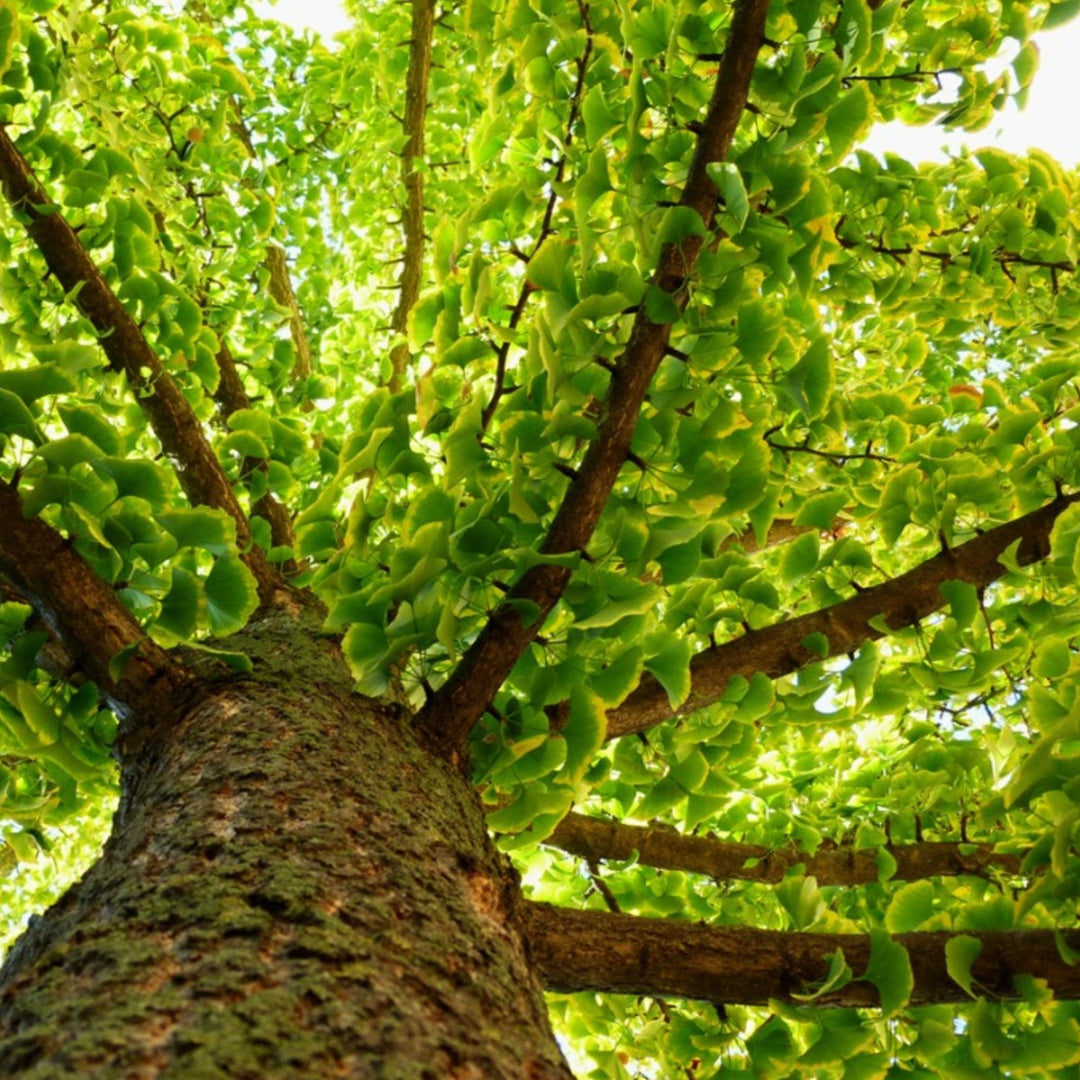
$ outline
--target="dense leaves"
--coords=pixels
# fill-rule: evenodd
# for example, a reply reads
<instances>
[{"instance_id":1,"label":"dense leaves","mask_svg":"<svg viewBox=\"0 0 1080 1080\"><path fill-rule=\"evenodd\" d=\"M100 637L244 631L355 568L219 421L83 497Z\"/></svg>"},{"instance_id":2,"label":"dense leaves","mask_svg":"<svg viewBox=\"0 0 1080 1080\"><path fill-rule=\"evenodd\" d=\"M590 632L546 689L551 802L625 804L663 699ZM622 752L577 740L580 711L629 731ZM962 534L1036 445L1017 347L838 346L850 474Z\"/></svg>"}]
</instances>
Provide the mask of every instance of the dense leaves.
<instances>
[{"instance_id":1,"label":"dense leaves","mask_svg":"<svg viewBox=\"0 0 1080 1080\"><path fill-rule=\"evenodd\" d=\"M531 627L542 609L507 592L537 565L570 571L569 583L471 732L469 754L490 821L538 900L718 926L870 934L869 967L854 972L836 950L818 978L765 1009L584 994L552 999L553 1018L577 1048L582 1075L671 1075L828 1077L1078 1075L1080 1008L1057 1000L1033 971L1009 1002L988 998L973 975L982 931L1076 925L1080 508L1061 499L1036 560L1008 547L993 578L976 587L959 564L926 619L886 618L847 655L835 655L827 629L808 634L784 678L735 675L706 699L692 698L691 659L708 648L844 601L1080 487L1078 178L1038 151L1023 159L989 148L931 167L857 149L878 119L977 128L1035 76L1034 30L1072 17L1076 3L786 0L774 2L731 153L704 170L719 199L715 220L680 202L733 15L727 3L469 0L435 19L422 158L426 238L401 228L410 17L402 4L364 4L335 52L226 0L172 5L26 2L0 10L0 119L49 201L7 214L0 236L2 478L106 580L153 643L203 645L242 670L246 659L216 641L245 625L266 587L253 551L319 597L362 694L389 694L419 710L435 695L501 604ZM0 803L8 862L33 860L100 807L115 723L92 683L75 683L21 594L0 604ZM196 506L144 399L161 389L106 359L97 328L23 227L37 217L66 220L178 389L252 525L217 503ZM579 813L806 855L838 848L875 860L876 881L821 882L792 857L780 882L739 874L723 881L626 856L571 858L551 835L573 806ZM606 413L634 321L671 329L623 466L586 550L552 551L543 538ZM895 934L948 929L947 972L971 1004L910 1006L913 969ZM971 873L896 880L895 847L934 841L998 853ZM608 720L645 678L663 687L665 716L641 734L609 739ZM881 1009L827 1011L814 1005L855 979L877 987ZM421 269L422 289L403 324L394 314L399 256ZM692 271L675 291L653 276L658 263L693 243ZM983 62L1005 53L1013 63L991 80Z\"/></svg>"}]
</instances>

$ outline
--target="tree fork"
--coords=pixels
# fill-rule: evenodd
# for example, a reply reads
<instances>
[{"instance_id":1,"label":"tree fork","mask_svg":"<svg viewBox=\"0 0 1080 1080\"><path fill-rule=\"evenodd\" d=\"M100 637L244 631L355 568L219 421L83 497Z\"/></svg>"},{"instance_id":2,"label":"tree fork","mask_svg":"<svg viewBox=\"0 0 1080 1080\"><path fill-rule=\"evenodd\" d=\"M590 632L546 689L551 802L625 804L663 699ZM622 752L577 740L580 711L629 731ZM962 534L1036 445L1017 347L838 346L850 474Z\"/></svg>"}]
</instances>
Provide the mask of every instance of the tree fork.
<instances>
[{"instance_id":1,"label":"tree fork","mask_svg":"<svg viewBox=\"0 0 1080 1080\"><path fill-rule=\"evenodd\" d=\"M562 594L572 573L567 567L542 562L526 571L501 603L449 677L418 714L417 723L436 752L454 757ZM540 547L540 555L553 556L585 550L630 447L642 402L667 346L672 324L653 324L643 303L637 311L627 346L611 378L600 425ZM745 106L756 59L762 45L768 0L739 0L735 5L729 35L702 133L699 137L680 203L699 213L707 231L715 214L719 190L708 174L708 165L725 159ZM669 294L681 308L687 303L686 275L693 270L703 239L694 236L664 246L652 284Z\"/></svg>"},{"instance_id":2,"label":"tree fork","mask_svg":"<svg viewBox=\"0 0 1080 1080\"><path fill-rule=\"evenodd\" d=\"M150 346L138 325L116 297L72 228L46 194L4 126L0 124L0 181L5 195L66 294L70 295L79 312L92 324L111 367L125 375L153 431L174 468L186 495L193 505L204 505L225 511L236 523L238 549L257 581L260 597L267 604L285 583L267 561L261 549L252 544L249 524L218 460L186 398Z\"/></svg>"}]
</instances>

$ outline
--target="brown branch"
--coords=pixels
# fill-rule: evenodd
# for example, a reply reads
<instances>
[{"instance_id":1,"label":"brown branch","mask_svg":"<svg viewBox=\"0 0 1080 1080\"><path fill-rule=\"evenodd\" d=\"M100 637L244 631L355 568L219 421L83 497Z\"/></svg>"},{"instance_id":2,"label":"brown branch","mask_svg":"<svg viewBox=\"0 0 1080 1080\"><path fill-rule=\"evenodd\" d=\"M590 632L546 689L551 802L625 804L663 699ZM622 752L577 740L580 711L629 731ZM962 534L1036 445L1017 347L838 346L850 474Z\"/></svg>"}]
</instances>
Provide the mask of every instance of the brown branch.
<instances>
[{"instance_id":1,"label":"brown branch","mask_svg":"<svg viewBox=\"0 0 1080 1080\"><path fill-rule=\"evenodd\" d=\"M269 272L269 292L275 303L289 311L289 325L295 356L292 374L294 382L301 383L312 374L312 356L304 325L302 313L290 280L284 248L275 243L269 243L264 264Z\"/></svg>"},{"instance_id":2,"label":"brown branch","mask_svg":"<svg viewBox=\"0 0 1080 1080\"><path fill-rule=\"evenodd\" d=\"M406 196L402 214L404 247L397 305L391 318L391 328L396 337L406 335L409 314L419 298L422 279L425 234L424 227L424 178L422 165L425 151L425 127L435 14L434 0L412 0L409 68L407 72L405 114L402 122L407 141L401 153L401 177ZM399 393L410 356L408 344L401 340L391 351L392 372L389 385L391 392Z\"/></svg>"},{"instance_id":3,"label":"brown branch","mask_svg":"<svg viewBox=\"0 0 1080 1080\"><path fill-rule=\"evenodd\" d=\"M745 928L717 928L695 923L636 917L604 911L567 909L526 901L522 914L531 958L548 990L560 992L592 991L700 999L719 1004L766 1005L773 999L792 1001L795 994L807 993L827 975L830 955L840 948L857 980L815 999L814 1006L875 1007L880 1003L875 985L860 978L870 965L870 938L866 935L782 932ZM1058 1000L1080 999L1080 965L1069 966L1059 955L1054 930L970 932L983 946L971 970L979 992L1004 999L1019 996L1013 977L1027 973L1045 981ZM911 1006L971 1000L946 971L945 945L955 934L945 932L899 934L893 939L907 949L914 979ZM1068 948L1080 949L1080 930L1061 931Z\"/></svg>"},{"instance_id":4,"label":"brown branch","mask_svg":"<svg viewBox=\"0 0 1080 1080\"><path fill-rule=\"evenodd\" d=\"M890 631L913 625L945 604L939 586L950 580L964 581L981 590L1007 572L997 558L1018 539L1017 564L1028 565L1048 557L1050 532L1059 513L1079 499L1078 495L1059 496L1046 506L982 534L956 548L945 550L903 575L866 589L838 604L747 633L741 637L703 650L691 660L691 693L685 702L673 709L661 683L647 673L635 691L608 715L608 739L641 731L673 717L685 715L721 699L733 675L749 678L760 671L773 680L823 658L802 644L810 634L824 634L828 642L828 658L853 653L864 641L880 639L887 631L870 623L882 619Z\"/></svg>"},{"instance_id":5,"label":"brown branch","mask_svg":"<svg viewBox=\"0 0 1080 1080\"><path fill-rule=\"evenodd\" d=\"M419 727L437 752L452 758L538 631L566 587L571 571L563 566L541 562L525 572L497 608L449 678L417 715ZM612 375L598 430L570 484L540 549L540 555L553 556L584 551L630 448L640 409L654 372L665 354L672 325L651 322L643 302L637 313L627 346ZM762 44L768 0L737 0L723 60L680 203L696 211L708 231L715 214L719 191L708 173L708 166L725 158L744 109L756 58ZM664 246L651 286L667 294L681 311L688 299L688 280L704 240L698 235Z\"/></svg>"},{"instance_id":6,"label":"brown branch","mask_svg":"<svg viewBox=\"0 0 1080 1080\"><path fill-rule=\"evenodd\" d=\"M729 536L720 544L720 550L725 551L740 547L744 553L749 554L788 542L805 533L813 531L822 531L813 526L797 526L791 518L777 518L771 523L764 539L764 543L759 543L755 530L751 527L740 533ZM845 519L837 517L826 531L835 538L842 535L845 525Z\"/></svg>"},{"instance_id":7,"label":"brown branch","mask_svg":"<svg viewBox=\"0 0 1080 1080\"><path fill-rule=\"evenodd\" d=\"M814 877L820 885L859 885L878 881L877 848L858 850L846 846L824 843L812 855L794 846L770 849L761 845L725 842L706 836L685 835L670 828L637 826L571 812L544 842L585 860L591 868L599 860L622 860L634 858L646 866L705 875L715 879L735 879L768 883L780 882L791 868L802 865L805 875ZM926 842L884 846L897 865L890 881L912 881L935 876L984 875L993 870L1016 874L1022 860L1016 855L996 852L991 844L964 844L949 842Z\"/></svg>"},{"instance_id":8,"label":"brown branch","mask_svg":"<svg viewBox=\"0 0 1080 1080\"><path fill-rule=\"evenodd\" d=\"M42 520L24 518L16 484L0 481L0 573L9 580L58 638L70 663L98 685L120 717L163 715L173 704L173 700L189 683L189 673L148 637L109 585L100 578L66 538ZM131 650L118 674L109 669L116 657L130 646Z\"/></svg>"},{"instance_id":9,"label":"brown branch","mask_svg":"<svg viewBox=\"0 0 1080 1080\"><path fill-rule=\"evenodd\" d=\"M268 603L282 582L259 548L252 544L249 524L197 417L175 381L165 370L137 324L121 304L82 245L73 229L52 203L4 128L0 125L0 179L4 193L61 286L96 331L110 366L125 376L166 456L173 464L185 494L193 505L205 505L225 511L235 521L239 551L258 583L260 597Z\"/></svg>"}]
</instances>

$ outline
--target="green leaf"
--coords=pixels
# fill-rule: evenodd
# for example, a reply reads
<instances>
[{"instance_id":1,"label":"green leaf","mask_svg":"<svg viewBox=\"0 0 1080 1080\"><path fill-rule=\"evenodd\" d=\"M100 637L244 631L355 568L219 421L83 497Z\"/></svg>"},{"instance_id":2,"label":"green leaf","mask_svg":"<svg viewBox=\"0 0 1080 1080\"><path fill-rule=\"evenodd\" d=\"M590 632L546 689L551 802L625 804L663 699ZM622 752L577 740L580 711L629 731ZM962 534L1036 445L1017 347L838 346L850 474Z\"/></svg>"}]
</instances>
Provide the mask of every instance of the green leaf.
<instances>
[{"instance_id":1,"label":"green leaf","mask_svg":"<svg viewBox=\"0 0 1080 1080\"><path fill-rule=\"evenodd\" d=\"M634 646L623 651L604 668L589 676L589 686L607 708L613 708L621 704L637 686L644 667L643 651L640 647Z\"/></svg>"},{"instance_id":2,"label":"green leaf","mask_svg":"<svg viewBox=\"0 0 1080 1080\"><path fill-rule=\"evenodd\" d=\"M530 259L526 268L526 279L536 289L554 292L562 292L566 286L572 271L568 265L570 250L565 241L559 237L547 237L534 256Z\"/></svg>"},{"instance_id":3,"label":"green leaf","mask_svg":"<svg viewBox=\"0 0 1080 1080\"><path fill-rule=\"evenodd\" d=\"M846 986L853 979L853 974L844 957L842 949L838 949L828 955L829 962L829 969L825 977L817 987L812 992L804 994L794 993L790 995L797 1000L804 1001L812 1001Z\"/></svg>"},{"instance_id":4,"label":"green leaf","mask_svg":"<svg viewBox=\"0 0 1080 1080\"><path fill-rule=\"evenodd\" d=\"M35 443L41 443L43 438L30 411L22 398L9 390L0 389L0 433L7 435L17 435ZM0 17L5 9L0 8Z\"/></svg>"},{"instance_id":5,"label":"green leaf","mask_svg":"<svg viewBox=\"0 0 1080 1080\"><path fill-rule=\"evenodd\" d=\"M388 674L382 665L389 646L389 640L384 628L368 623L355 623L346 632L342 641L342 651L359 686L365 688L361 691L372 695L383 693L389 684Z\"/></svg>"},{"instance_id":6,"label":"green leaf","mask_svg":"<svg viewBox=\"0 0 1080 1080\"><path fill-rule=\"evenodd\" d=\"M895 893L886 909L884 922L887 930L894 934L906 933L914 929L932 916L935 891L933 885L928 881L923 880L906 884Z\"/></svg>"},{"instance_id":7,"label":"green leaf","mask_svg":"<svg viewBox=\"0 0 1080 1080\"><path fill-rule=\"evenodd\" d=\"M980 605L977 591L970 583L956 580L951 580L942 583L940 587L941 593L949 604L951 613L959 628L970 626L980 609Z\"/></svg>"},{"instance_id":8,"label":"green leaf","mask_svg":"<svg viewBox=\"0 0 1080 1080\"><path fill-rule=\"evenodd\" d=\"M833 161L838 160L848 153L856 139L870 123L874 113L874 102L870 90L865 82L859 82L841 95L827 112L825 128L829 140Z\"/></svg>"},{"instance_id":9,"label":"green leaf","mask_svg":"<svg viewBox=\"0 0 1080 1080\"><path fill-rule=\"evenodd\" d=\"M155 515L155 519L175 540L178 548L199 547L221 557L236 547L236 528L234 520L223 511L207 507L196 507L163 512Z\"/></svg>"},{"instance_id":10,"label":"green leaf","mask_svg":"<svg viewBox=\"0 0 1080 1080\"><path fill-rule=\"evenodd\" d=\"M888 1017L894 1015L908 1003L914 986L914 979L907 951L903 946L893 940L886 931L871 929L871 952L869 965L863 978L873 983L878 989L883 1016Z\"/></svg>"},{"instance_id":11,"label":"green leaf","mask_svg":"<svg viewBox=\"0 0 1080 1080\"><path fill-rule=\"evenodd\" d=\"M780 577L785 584L790 584L807 576L816 568L819 558L819 539L817 534L812 531L800 535L785 547L780 566Z\"/></svg>"},{"instance_id":12,"label":"green leaf","mask_svg":"<svg viewBox=\"0 0 1080 1080\"><path fill-rule=\"evenodd\" d=\"M735 226L731 231L734 236L743 230L749 215L749 201L740 170L731 162L709 163L708 174L717 185L725 212L733 219Z\"/></svg>"},{"instance_id":13,"label":"green leaf","mask_svg":"<svg viewBox=\"0 0 1080 1080\"><path fill-rule=\"evenodd\" d=\"M163 599L153 629L163 631L179 640L189 640L195 632L199 619L202 590L201 584L197 576L180 566L172 567L170 589Z\"/></svg>"},{"instance_id":14,"label":"green leaf","mask_svg":"<svg viewBox=\"0 0 1080 1080\"><path fill-rule=\"evenodd\" d=\"M946 968L950 977L964 989L967 994L973 998L977 996L972 987L972 966L982 950L982 941L968 935L958 935L949 939L945 946Z\"/></svg>"},{"instance_id":15,"label":"green leaf","mask_svg":"<svg viewBox=\"0 0 1080 1080\"><path fill-rule=\"evenodd\" d=\"M566 743L566 757L562 775L572 782L579 780L603 744L607 729L606 712L604 702L598 695L583 687L576 687L571 694L569 714L561 733Z\"/></svg>"},{"instance_id":16,"label":"green leaf","mask_svg":"<svg viewBox=\"0 0 1080 1080\"><path fill-rule=\"evenodd\" d=\"M686 639L673 638L657 652L646 659L644 665L657 679L666 691L672 708L677 708L688 698L690 691L690 661L693 649L691 643Z\"/></svg>"},{"instance_id":17,"label":"green leaf","mask_svg":"<svg viewBox=\"0 0 1080 1080\"><path fill-rule=\"evenodd\" d=\"M258 593L254 577L237 555L231 554L217 558L204 584L204 593L210 629L215 636L224 636L234 633L242 628L258 606Z\"/></svg>"},{"instance_id":18,"label":"green leaf","mask_svg":"<svg viewBox=\"0 0 1080 1080\"><path fill-rule=\"evenodd\" d=\"M833 491L812 496L806 500L796 513L793 522L797 527L807 526L826 532L832 528L839 512L845 505L849 497L845 491Z\"/></svg>"}]
</instances>

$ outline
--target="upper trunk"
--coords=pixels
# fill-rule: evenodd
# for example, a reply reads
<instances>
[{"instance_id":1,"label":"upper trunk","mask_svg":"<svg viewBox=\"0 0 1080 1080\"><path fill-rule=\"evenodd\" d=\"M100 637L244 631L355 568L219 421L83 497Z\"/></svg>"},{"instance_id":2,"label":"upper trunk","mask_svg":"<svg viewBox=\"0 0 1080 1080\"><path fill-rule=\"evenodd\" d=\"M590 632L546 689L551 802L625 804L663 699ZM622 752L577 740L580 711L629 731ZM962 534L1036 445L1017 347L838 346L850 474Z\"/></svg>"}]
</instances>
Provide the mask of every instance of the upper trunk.
<instances>
[{"instance_id":1,"label":"upper trunk","mask_svg":"<svg viewBox=\"0 0 1080 1080\"><path fill-rule=\"evenodd\" d=\"M235 641L255 658L253 675L207 682L124 753L121 807L103 856L81 881L22 937L0 975L0 1076L228 1077L568 1077L516 927L517 882L487 838L481 810L464 778L418 746L403 710L352 695L348 674L331 644L300 633L298 623L283 617L258 623Z\"/></svg>"}]
</instances>

